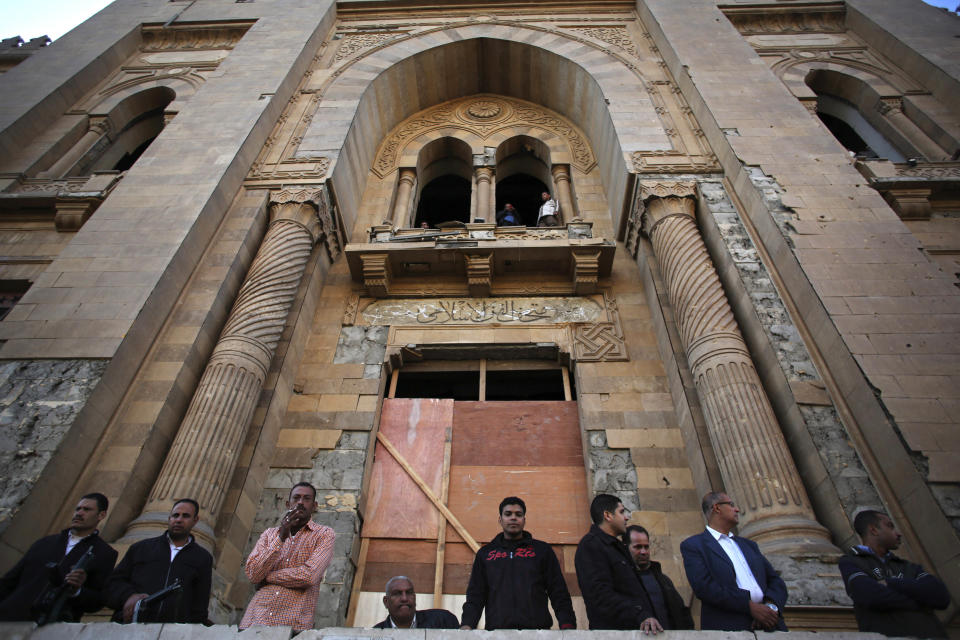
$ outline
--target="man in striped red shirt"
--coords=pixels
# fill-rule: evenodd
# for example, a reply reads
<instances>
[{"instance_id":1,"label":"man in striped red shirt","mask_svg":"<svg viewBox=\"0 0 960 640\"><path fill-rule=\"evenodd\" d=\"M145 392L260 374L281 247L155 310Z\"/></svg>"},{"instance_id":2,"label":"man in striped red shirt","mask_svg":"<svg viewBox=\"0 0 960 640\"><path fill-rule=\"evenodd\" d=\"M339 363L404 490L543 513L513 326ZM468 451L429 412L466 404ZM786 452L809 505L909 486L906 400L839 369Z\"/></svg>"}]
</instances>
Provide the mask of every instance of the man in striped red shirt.
<instances>
[{"instance_id":1,"label":"man in striped red shirt","mask_svg":"<svg viewBox=\"0 0 960 640\"><path fill-rule=\"evenodd\" d=\"M317 507L315 487L306 482L300 482L292 487L287 504L288 509L277 526L264 531L246 562L245 571L249 580L256 585L257 591L248 606L239 628L244 629L255 625L278 626L291 626L295 632L312 628L320 582L332 558L335 535L331 528L314 523L311 518Z\"/></svg>"}]
</instances>

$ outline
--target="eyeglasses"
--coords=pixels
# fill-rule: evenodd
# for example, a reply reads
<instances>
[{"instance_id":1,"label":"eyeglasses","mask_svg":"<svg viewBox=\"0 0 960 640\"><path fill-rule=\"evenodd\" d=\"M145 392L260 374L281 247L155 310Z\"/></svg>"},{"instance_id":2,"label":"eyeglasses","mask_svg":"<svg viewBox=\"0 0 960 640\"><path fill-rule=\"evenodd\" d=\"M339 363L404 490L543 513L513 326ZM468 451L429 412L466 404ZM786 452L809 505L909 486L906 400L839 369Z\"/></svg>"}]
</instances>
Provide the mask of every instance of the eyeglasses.
<instances>
[{"instance_id":1,"label":"eyeglasses","mask_svg":"<svg viewBox=\"0 0 960 640\"><path fill-rule=\"evenodd\" d=\"M722 505L725 504L731 506L733 509L736 506L734 502L730 501L721 501L714 504L718 505Z\"/></svg>"}]
</instances>

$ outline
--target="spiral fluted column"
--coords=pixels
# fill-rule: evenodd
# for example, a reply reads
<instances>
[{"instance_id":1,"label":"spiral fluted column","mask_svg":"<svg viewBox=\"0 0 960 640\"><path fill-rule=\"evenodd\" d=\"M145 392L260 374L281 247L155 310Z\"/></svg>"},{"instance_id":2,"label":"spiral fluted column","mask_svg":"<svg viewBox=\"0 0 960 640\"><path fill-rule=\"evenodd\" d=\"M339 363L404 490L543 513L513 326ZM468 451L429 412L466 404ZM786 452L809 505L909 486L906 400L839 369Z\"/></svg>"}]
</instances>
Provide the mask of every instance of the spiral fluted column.
<instances>
[{"instance_id":1,"label":"spiral fluted column","mask_svg":"<svg viewBox=\"0 0 960 640\"><path fill-rule=\"evenodd\" d=\"M696 223L694 185L685 183L640 183L644 206L643 227L650 240L675 313L677 327L690 367L726 489L741 509L739 532L763 545L766 551L795 552L833 552L826 529L817 523L809 500L777 420L755 368Z\"/></svg>"},{"instance_id":2,"label":"spiral fluted column","mask_svg":"<svg viewBox=\"0 0 960 640\"><path fill-rule=\"evenodd\" d=\"M323 191L280 192L271 202L270 225L238 294L225 326L209 360L141 516L129 525L125 539L139 539L165 529L167 513L174 499L192 497L201 504L203 523L215 524L265 379L310 254L321 232L322 221L329 219ZM200 541L212 546L212 530L208 526L194 530Z\"/></svg>"}]
</instances>

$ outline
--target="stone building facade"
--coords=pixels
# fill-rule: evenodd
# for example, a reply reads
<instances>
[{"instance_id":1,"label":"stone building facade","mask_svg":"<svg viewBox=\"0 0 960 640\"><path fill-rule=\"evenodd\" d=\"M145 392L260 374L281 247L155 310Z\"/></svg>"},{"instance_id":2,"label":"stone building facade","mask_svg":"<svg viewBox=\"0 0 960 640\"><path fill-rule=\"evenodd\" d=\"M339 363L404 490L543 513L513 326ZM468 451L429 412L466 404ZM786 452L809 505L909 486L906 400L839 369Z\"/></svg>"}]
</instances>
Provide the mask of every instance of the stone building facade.
<instances>
[{"instance_id":1,"label":"stone building facade","mask_svg":"<svg viewBox=\"0 0 960 640\"><path fill-rule=\"evenodd\" d=\"M337 531L336 556L324 579L316 626L367 625L383 616L378 592L393 573L413 576L422 602L458 610L475 548L497 532L494 508L504 494L525 497L530 531L555 547L586 627L572 562L593 494L613 491L654 536L654 555L689 597L679 555L680 540L702 529L699 496L723 488L743 507L740 532L757 540L791 586L787 622L794 629L841 630L855 627L834 561L855 540L851 518L863 506L888 511L904 535L903 553L937 572L960 602L960 328L960 46L957 17L914 0L713 0L409 2L405 0L118 0L61 39L14 63L0 78L0 299L0 417L0 568L10 567L40 533L61 529L80 494L102 490L112 502L102 534L119 548L162 531L172 498L196 497L203 508L197 538L215 554L213 619L236 622L252 592L241 565L260 532L275 523L290 485L307 479L319 489L318 520ZM539 194L546 189L560 203L560 227L536 227ZM526 224L496 227L495 212L514 202Z\"/></svg>"}]
</instances>

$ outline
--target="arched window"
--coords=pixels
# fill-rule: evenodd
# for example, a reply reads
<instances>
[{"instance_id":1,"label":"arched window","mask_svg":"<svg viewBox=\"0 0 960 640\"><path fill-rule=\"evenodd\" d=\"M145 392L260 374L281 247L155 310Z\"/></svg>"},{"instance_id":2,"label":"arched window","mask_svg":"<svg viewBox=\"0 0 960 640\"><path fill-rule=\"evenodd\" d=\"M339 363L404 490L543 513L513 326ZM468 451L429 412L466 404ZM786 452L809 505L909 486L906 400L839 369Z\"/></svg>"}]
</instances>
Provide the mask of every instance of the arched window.
<instances>
[{"instance_id":1,"label":"arched window","mask_svg":"<svg viewBox=\"0 0 960 640\"><path fill-rule=\"evenodd\" d=\"M413 226L419 226L425 222L432 228L450 222L470 223L472 188L471 150L468 144L455 138L444 137L427 144L418 154L417 171L420 186Z\"/></svg>"},{"instance_id":2,"label":"arched window","mask_svg":"<svg viewBox=\"0 0 960 640\"><path fill-rule=\"evenodd\" d=\"M495 205L498 212L509 201L519 213L524 226L536 226L539 208L542 202L540 193L547 191L552 193L550 171L550 149L540 140L527 136L516 136L505 141L498 146L496 153L496 184Z\"/></svg>"}]
</instances>

